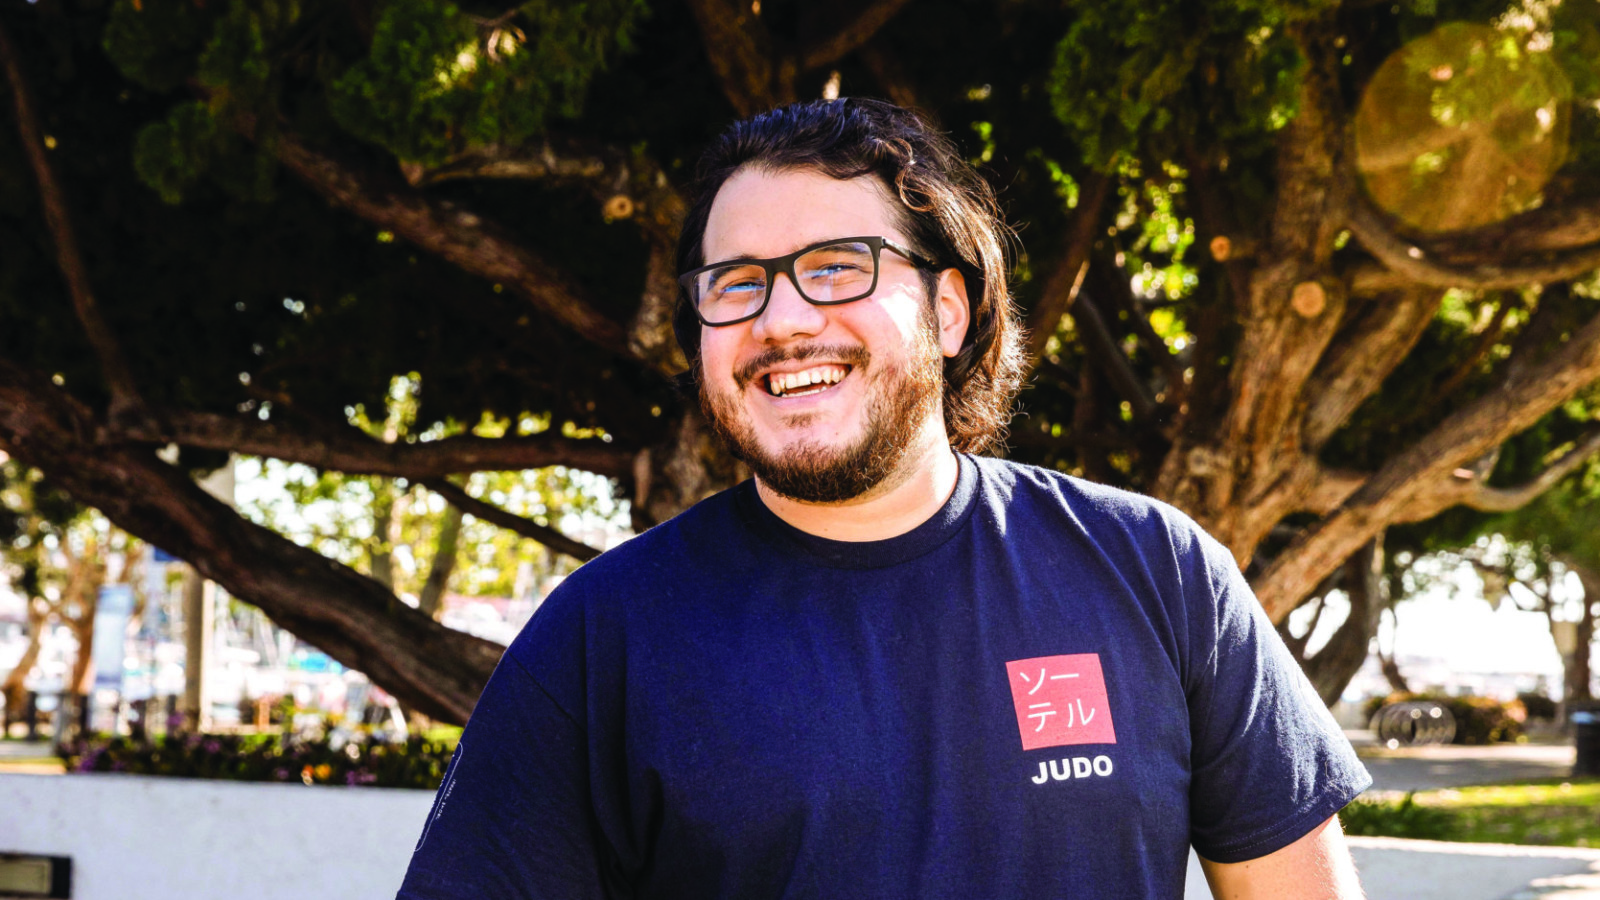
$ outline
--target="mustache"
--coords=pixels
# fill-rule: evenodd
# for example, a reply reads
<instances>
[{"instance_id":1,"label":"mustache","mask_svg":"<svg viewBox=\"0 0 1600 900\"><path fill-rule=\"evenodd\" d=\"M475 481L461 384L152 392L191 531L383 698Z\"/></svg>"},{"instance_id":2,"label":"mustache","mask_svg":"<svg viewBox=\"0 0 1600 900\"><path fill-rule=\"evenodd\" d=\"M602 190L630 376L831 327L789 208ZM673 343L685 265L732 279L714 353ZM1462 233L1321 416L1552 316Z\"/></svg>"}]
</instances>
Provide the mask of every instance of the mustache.
<instances>
[{"instance_id":1,"label":"mustache","mask_svg":"<svg viewBox=\"0 0 1600 900\"><path fill-rule=\"evenodd\" d=\"M863 347L855 345L806 344L792 347L772 347L765 349L736 369L733 379L741 390L757 377L762 370L787 362L820 359L843 363L854 368L865 368L870 362L870 353Z\"/></svg>"}]
</instances>

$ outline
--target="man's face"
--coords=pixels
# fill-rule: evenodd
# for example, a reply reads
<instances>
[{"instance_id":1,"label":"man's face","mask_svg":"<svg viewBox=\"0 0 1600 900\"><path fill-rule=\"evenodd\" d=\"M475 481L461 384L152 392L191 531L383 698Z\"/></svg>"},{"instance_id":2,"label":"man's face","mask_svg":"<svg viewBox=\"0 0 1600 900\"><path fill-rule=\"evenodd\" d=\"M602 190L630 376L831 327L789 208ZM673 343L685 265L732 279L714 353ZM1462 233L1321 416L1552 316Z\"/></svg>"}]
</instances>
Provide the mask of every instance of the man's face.
<instances>
[{"instance_id":1,"label":"man's face","mask_svg":"<svg viewBox=\"0 0 1600 900\"><path fill-rule=\"evenodd\" d=\"M786 275L778 275L765 311L752 321L715 328L701 326L701 405L716 429L766 486L787 497L812 502L837 502L862 495L892 475L911 450L933 437L945 439L941 409L942 357L958 351L965 328L965 293L960 291L959 333L941 323L956 300L930 301L917 268L887 248L880 254L878 287L872 296L837 306L815 306L802 298ZM776 172L747 169L726 180L711 208L702 244L705 262L775 257L833 238L876 234L909 245L885 190L872 178L840 180L807 169ZM940 277L941 292L952 282L960 279L952 272Z\"/></svg>"}]
</instances>

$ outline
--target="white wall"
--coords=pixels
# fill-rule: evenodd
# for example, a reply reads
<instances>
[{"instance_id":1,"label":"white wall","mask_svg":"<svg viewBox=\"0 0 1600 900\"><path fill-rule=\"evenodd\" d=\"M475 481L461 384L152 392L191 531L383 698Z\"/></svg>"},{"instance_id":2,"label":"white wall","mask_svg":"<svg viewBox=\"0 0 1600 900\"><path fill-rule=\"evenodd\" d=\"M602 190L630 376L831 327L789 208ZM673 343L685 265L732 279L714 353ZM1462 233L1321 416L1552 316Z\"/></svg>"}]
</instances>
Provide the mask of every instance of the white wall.
<instances>
[{"instance_id":1,"label":"white wall","mask_svg":"<svg viewBox=\"0 0 1600 900\"><path fill-rule=\"evenodd\" d=\"M106 774L50 775L0 774L0 851L73 857L73 900L173 900L177 898L247 897L253 900L393 899L432 802L432 791L246 783Z\"/></svg>"}]
</instances>

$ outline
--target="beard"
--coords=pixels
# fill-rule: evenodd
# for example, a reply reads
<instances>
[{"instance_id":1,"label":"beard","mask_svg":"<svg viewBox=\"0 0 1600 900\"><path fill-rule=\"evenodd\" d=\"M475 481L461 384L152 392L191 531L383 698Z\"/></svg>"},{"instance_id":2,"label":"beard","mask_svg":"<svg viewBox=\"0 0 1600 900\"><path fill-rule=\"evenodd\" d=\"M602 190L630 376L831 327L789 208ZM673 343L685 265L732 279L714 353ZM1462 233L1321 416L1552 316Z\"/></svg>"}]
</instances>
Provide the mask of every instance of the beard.
<instances>
[{"instance_id":1,"label":"beard","mask_svg":"<svg viewBox=\"0 0 1600 900\"><path fill-rule=\"evenodd\" d=\"M789 348L769 348L734 373L735 393L711 391L703 370L698 378L701 408L710 425L734 456L744 461L763 484L782 496L809 503L836 503L858 497L880 485L898 470L924 424L937 410L943 390L942 356L932 321L925 321L909 359L873 370L869 353L862 347L812 344ZM852 374L867 379L862 433L856 441L844 447L830 447L812 440L801 440L771 449L762 446L740 398L760 370L786 361L803 361L815 357L849 364ZM791 423L804 424L797 416Z\"/></svg>"}]
</instances>

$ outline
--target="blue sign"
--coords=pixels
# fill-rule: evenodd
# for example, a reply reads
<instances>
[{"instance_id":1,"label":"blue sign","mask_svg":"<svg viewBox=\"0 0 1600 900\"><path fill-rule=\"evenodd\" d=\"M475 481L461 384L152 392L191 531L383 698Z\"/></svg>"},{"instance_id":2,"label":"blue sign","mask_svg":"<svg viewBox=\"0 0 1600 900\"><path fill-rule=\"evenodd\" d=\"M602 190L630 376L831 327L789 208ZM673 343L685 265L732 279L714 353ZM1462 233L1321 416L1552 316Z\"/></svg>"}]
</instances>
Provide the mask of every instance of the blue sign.
<instances>
[{"instance_id":1,"label":"blue sign","mask_svg":"<svg viewBox=\"0 0 1600 900\"><path fill-rule=\"evenodd\" d=\"M126 629L134 604L133 588L128 583L101 586L95 616L95 629L90 654L95 668L94 684L96 688L121 690L126 656Z\"/></svg>"}]
</instances>

